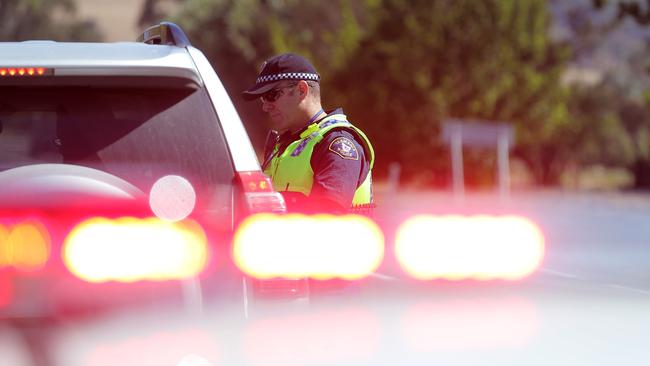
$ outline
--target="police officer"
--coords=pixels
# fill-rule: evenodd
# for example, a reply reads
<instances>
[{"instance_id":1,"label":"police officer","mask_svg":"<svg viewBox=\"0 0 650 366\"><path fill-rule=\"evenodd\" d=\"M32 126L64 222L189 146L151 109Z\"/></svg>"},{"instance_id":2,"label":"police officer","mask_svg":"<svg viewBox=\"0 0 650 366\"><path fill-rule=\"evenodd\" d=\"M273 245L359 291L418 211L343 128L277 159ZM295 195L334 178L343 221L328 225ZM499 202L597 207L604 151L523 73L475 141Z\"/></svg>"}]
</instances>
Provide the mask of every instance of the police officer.
<instances>
[{"instance_id":1,"label":"police officer","mask_svg":"<svg viewBox=\"0 0 650 366\"><path fill-rule=\"evenodd\" d=\"M366 213L373 206L371 172L374 161L374 153L370 142L363 132L351 124L341 108L326 113L321 106L319 76L309 61L299 55L288 53L272 57L264 63L255 84L243 93L244 100L261 99L263 111L269 115L272 130L265 149L264 172L271 177L275 189L284 195L289 211L342 213L351 212Z\"/></svg>"}]
</instances>

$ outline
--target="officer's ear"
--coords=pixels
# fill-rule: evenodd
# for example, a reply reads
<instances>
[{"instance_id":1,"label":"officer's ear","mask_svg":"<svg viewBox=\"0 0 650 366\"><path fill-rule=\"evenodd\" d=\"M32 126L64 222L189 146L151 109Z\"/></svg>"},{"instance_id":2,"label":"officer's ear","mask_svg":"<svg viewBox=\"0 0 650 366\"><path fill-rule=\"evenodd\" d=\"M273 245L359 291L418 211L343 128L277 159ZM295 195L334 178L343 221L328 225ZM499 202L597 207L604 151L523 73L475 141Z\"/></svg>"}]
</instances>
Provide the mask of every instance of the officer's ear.
<instances>
[{"instance_id":1,"label":"officer's ear","mask_svg":"<svg viewBox=\"0 0 650 366\"><path fill-rule=\"evenodd\" d=\"M299 81L297 86L298 86L299 95L301 100L307 97L309 93L309 86L306 81L302 80L300 81Z\"/></svg>"}]
</instances>

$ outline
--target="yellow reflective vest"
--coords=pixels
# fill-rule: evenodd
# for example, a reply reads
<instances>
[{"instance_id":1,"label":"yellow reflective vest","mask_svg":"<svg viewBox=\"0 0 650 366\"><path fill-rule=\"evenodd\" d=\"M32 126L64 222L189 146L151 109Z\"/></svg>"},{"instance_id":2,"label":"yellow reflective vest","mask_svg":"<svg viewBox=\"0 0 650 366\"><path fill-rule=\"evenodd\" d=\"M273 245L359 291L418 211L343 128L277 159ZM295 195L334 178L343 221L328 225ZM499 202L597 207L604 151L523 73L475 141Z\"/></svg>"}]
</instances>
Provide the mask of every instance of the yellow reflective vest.
<instances>
[{"instance_id":1,"label":"yellow reflective vest","mask_svg":"<svg viewBox=\"0 0 650 366\"><path fill-rule=\"evenodd\" d=\"M314 173L311 166L311 158L315 147L324 137L327 132L336 128L343 128L360 137L364 151L370 162L370 168L367 176L361 185L356 189L352 203L353 207L372 203L372 181L371 174L375 156L371 143L363 132L349 122L344 114L332 114L323 119L308 126L306 130L300 134L299 139L291 143L283 152L279 152L279 144L275 145L271 161L267 166L264 172L271 178L275 190L279 192L300 192L306 196L310 195L312 189Z\"/></svg>"}]
</instances>

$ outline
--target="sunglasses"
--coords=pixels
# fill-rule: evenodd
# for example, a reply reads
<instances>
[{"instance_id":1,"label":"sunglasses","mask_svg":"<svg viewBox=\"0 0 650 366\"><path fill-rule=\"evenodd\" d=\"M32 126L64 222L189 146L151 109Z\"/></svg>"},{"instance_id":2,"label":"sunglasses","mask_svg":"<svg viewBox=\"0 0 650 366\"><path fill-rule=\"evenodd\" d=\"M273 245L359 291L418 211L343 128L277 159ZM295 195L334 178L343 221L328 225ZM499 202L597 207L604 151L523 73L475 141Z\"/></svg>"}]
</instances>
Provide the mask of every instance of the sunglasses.
<instances>
[{"instance_id":1,"label":"sunglasses","mask_svg":"<svg viewBox=\"0 0 650 366\"><path fill-rule=\"evenodd\" d=\"M268 103L272 103L279 99L283 94L284 96L284 89L291 88L297 85L297 83L293 83L287 85L283 87L275 88L261 95L261 97L260 97L262 101Z\"/></svg>"}]
</instances>

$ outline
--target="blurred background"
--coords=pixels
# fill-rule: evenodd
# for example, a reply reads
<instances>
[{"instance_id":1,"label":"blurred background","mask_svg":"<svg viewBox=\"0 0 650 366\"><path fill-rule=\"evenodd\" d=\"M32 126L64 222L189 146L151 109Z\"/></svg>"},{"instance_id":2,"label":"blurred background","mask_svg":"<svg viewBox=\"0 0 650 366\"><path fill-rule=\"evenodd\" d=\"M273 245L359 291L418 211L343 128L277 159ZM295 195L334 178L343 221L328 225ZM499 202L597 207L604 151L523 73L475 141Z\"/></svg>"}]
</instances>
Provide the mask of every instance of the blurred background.
<instances>
[{"instance_id":1,"label":"blurred background","mask_svg":"<svg viewBox=\"0 0 650 366\"><path fill-rule=\"evenodd\" d=\"M540 225L546 240L544 260L537 272L524 282L410 281L390 255L356 295L311 300L310 308L277 307L265 312L248 305L215 302L206 307L202 317L182 316L158 303L151 312L133 307L133 312L41 323L28 321L0 324L0 365L142 365L150 364L207 365L198 356L226 365L421 364L540 364L637 364L650 357L647 342L650 325L650 249L650 77L650 0L68 0L0 0L0 41L44 40L117 42L135 40L145 28L166 19L181 25L194 45L206 54L230 93L258 152L263 148L267 127L259 103L245 103L238 95L254 81L262 61L281 52L297 52L311 59L321 74L324 107L343 107L352 122L367 132L378 154L374 171L379 200L377 219L386 237L386 253L392 253L392 242L402 222L417 214L518 214ZM493 194L500 183L497 142L463 145L464 184L473 195L461 203L447 193L455 186L447 124L450 120L481 121L480 127L509 125L514 133L509 152L509 184L514 193L512 201ZM28 309L48 306L46 301L30 303Z\"/></svg>"},{"instance_id":2,"label":"blurred background","mask_svg":"<svg viewBox=\"0 0 650 366\"><path fill-rule=\"evenodd\" d=\"M351 1L241 0L0 0L0 41L51 39L63 41L132 41L148 26L163 20L175 21L187 32L192 43L208 56L233 98L257 150L261 151L267 129L258 103L245 103L238 94L252 83L263 60L280 52L299 52L312 60L321 74L324 105L328 108L343 107L351 120L368 134L377 150L376 178L386 180L392 170L392 179L407 187L448 189L452 184L452 167L449 147L442 138L442 126L448 119L479 120L489 124L506 123L514 127L515 137L510 156L511 185L513 189L556 187L571 190L613 190L650 188L650 7L647 1L567 0L355 0ZM498 184L497 155L493 147L464 147L465 184L470 190L491 190Z\"/></svg>"}]
</instances>

